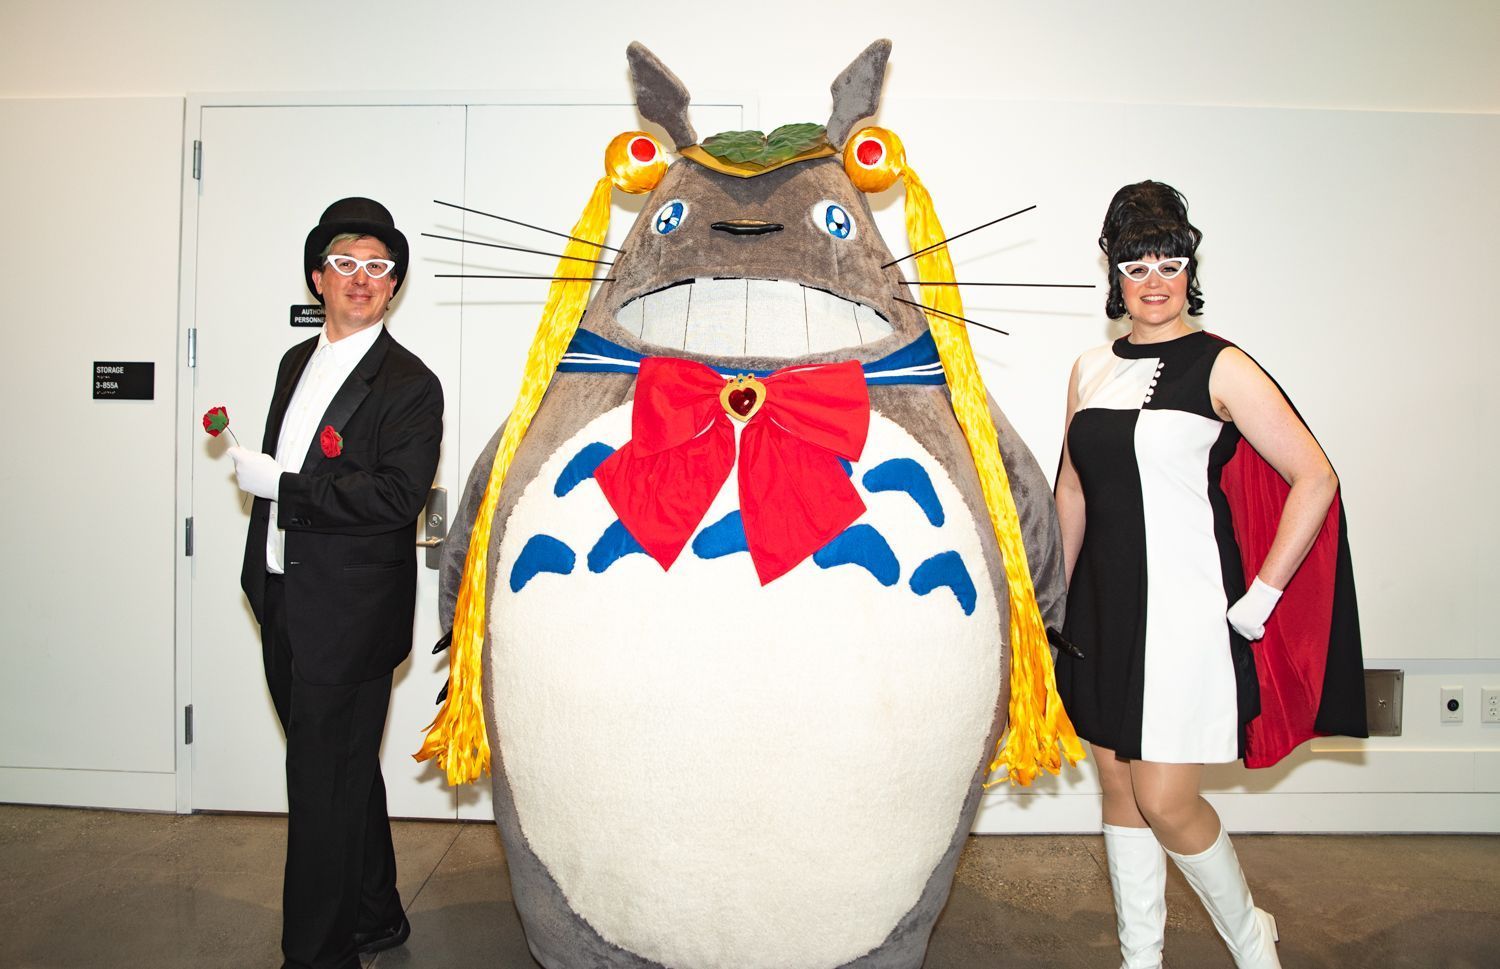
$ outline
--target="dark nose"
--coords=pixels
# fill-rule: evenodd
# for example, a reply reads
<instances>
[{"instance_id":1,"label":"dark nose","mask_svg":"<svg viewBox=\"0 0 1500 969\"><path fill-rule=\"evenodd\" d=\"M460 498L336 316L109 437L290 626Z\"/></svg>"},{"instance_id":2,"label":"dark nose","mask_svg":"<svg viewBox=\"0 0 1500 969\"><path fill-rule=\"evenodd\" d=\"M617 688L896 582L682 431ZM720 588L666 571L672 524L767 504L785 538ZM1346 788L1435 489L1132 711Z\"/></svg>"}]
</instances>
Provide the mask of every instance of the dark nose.
<instances>
[{"instance_id":1,"label":"dark nose","mask_svg":"<svg viewBox=\"0 0 1500 969\"><path fill-rule=\"evenodd\" d=\"M765 234L780 231L784 228L784 224L748 219L738 219L714 222L711 226L712 229L738 235L754 235Z\"/></svg>"}]
</instances>

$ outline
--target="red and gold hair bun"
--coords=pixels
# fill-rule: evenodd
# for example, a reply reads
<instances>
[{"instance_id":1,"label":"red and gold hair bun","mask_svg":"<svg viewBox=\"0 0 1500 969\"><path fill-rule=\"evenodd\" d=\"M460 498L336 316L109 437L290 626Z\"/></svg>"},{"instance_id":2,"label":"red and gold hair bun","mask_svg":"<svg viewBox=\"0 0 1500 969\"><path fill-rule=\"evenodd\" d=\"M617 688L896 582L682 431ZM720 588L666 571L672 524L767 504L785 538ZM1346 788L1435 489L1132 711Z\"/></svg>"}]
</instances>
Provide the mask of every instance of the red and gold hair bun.
<instances>
[{"instance_id":1,"label":"red and gold hair bun","mask_svg":"<svg viewBox=\"0 0 1500 969\"><path fill-rule=\"evenodd\" d=\"M617 135L607 147L605 157L605 170L615 187L630 194L643 194L654 189L661 179L668 165L665 150L655 138L643 131L631 131Z\"/></svg>"},{"instance_id":2,"label":"red and gold hair bun","mask_svg":"<svg viewBox=\"0 0 1500 969\"><path fill-rule=\"evenodd\" d=\"M857 188L866 193L880 192L890 188L903 173L905 166L904 146L894 132L884 128L871 126L860 129L849 138L844 147L843 162L846 173Z\"/></svg>"}]
</instances>

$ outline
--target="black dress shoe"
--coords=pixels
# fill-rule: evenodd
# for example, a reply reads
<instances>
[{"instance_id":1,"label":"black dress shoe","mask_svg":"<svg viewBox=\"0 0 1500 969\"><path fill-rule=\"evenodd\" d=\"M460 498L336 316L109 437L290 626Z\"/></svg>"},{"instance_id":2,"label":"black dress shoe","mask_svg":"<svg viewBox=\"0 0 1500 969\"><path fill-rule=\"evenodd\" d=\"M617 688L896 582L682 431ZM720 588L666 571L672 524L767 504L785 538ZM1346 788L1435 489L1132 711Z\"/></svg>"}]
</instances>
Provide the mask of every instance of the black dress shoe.
<instances>
[{"instance_id":1,"label":"black dress shoe","mask_svg":"<svg viewBox=\"0 0 1500 969\"><path fill-rule=\"evenodd\" d=\"M384 928L368 932L355 932L354 941L357 951L361 954L373 953L400 946L408 939L411 929L409 922L403 911L398 921Z\"/></svg>"}]
</instances>

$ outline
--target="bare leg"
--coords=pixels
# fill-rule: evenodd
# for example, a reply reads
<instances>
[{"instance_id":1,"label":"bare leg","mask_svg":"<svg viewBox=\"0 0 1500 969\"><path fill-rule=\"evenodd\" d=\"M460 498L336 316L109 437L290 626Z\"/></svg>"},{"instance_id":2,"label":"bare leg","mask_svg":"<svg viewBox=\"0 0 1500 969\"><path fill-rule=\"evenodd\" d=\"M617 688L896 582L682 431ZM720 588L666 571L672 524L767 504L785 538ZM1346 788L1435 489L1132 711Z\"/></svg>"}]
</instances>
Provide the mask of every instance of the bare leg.
<instances>
[{"instance_id":1,"label":"bare leg","mask_svg":"<svg viewBox=\"0 0 1500 969\"><path fill-rule=\"evenodd\" d=\"M1117 759L1114 751L1092 744L1095 764L1099 774L1103 797L1103 820L1105 824L1121 827L1143 828L1148 826L1147 820L1138 808L1133 783L1132 762Z\"/></svg>"},{"instance_id":2,"label":"bare leg","mask_svg":"<svg viewBox=\"0 0 1500 969\"><path fill-rule=\"evenodd\" d=\"M1199 792L1202 766L1197 764L1167 764L1145 761L1130 761L1128 765L1136 807L1164 847L1179 854L1197 854L1212 846L1219 834L1220 822L1216 813Z\"/></svg>"}]
</instances>

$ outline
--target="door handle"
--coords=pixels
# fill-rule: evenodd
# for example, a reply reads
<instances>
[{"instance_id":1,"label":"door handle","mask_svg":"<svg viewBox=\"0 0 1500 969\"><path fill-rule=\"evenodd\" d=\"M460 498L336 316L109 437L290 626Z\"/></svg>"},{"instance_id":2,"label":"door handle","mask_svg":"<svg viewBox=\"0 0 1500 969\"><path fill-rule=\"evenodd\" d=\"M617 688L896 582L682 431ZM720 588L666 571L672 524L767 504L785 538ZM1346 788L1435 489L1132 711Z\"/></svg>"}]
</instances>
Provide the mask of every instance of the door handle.
<instances>
[{"instance_id":1,"label":"door handle","mask_svg":"<svg viewBox=\"0 0 1500 969\"><path fill-rule=\"evenodd\" d=\"M430 490L423 518L426 538L417 541L415 546L427 549L425 563L427 568L437 570L441 565L441 546L446 538L448 524L446 507L447 492L445 488L435 487Z\"/></svg>"}]
</instances>

